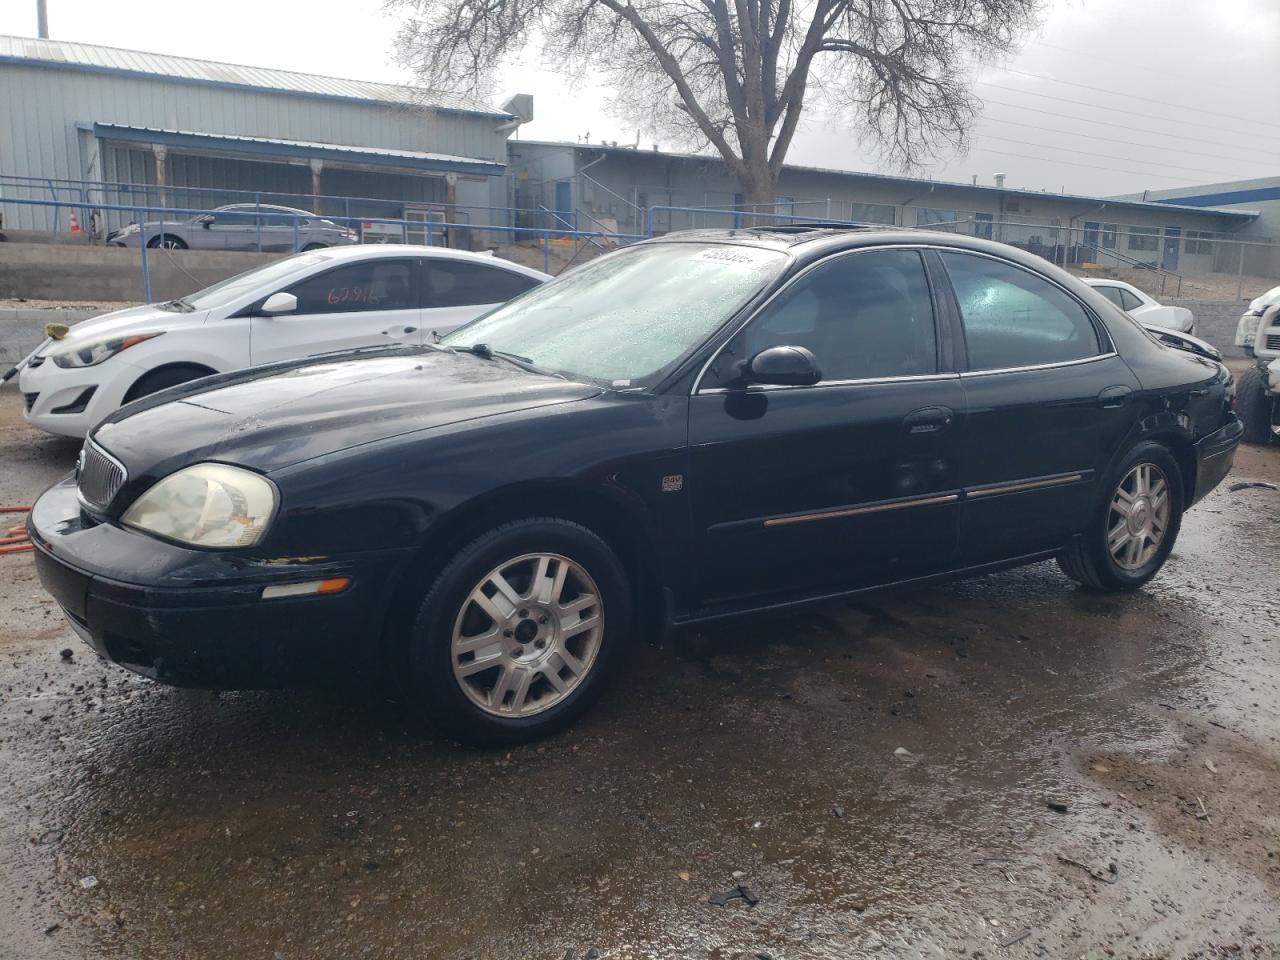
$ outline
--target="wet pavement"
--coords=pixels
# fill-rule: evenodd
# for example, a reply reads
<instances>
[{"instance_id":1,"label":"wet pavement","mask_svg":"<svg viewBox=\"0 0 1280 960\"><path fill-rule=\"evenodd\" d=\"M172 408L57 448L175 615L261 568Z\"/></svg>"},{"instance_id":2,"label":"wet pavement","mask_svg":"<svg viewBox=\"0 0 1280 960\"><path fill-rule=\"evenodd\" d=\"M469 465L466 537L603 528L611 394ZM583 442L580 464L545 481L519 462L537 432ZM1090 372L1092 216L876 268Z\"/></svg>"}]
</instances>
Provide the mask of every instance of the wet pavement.
<instances>
[{"instance_id":1,"label":"wet pavement","mask_svg":"<svg viewBox=\"0 0 1280 960\"><path fill-rule=\"evenodd\" d=\"M394 705L351 692L209 693L158 687L100 662L74 638L36 580L29 555L0 556L0 905L0 958L549 958L707 958L1280 956L1280 492L1223 486L1187 516L1174 558L1148 589L1123 598L1080 591L1050 563L967 581L829 605L803 614L729 624L637 647L609 697L574 729L545 743L495 753L463 749L410 725ZM77 445L27 430L11 387L0 392L0 503L24 503L73 464ZM1230 479L1280 479L1280 449L1244 448Z\"/></svg>"}]
</instances>

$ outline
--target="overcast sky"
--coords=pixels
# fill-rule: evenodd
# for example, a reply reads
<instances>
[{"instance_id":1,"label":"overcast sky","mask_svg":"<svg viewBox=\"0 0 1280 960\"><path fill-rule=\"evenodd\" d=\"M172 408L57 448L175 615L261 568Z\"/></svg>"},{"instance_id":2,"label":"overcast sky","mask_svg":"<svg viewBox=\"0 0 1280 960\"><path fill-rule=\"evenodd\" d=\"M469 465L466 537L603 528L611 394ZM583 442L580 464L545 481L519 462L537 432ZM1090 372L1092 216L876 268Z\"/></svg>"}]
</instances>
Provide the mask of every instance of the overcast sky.
<instances>
[{"instance_id":1,"label":"overcast sky","mask_svg":"<svg viewBox=\"0 0 1280 960\"><path fill-rule=\"evenodd\" d=\"M981 72L976 90L985 103L968 156L945 158L924 172L937 179L990 182L994 172L1007 172L1009 186L1103 195L1280 174L1280 81L1275 54L1280 50L1280 2L1274 0L1052 0L1044 25L1013 60ZM392 47L396 24L375 0L322 4L309 0L220 0L215 4L158 5L152 0L48 0L51 37L62 39L373 80L405 82L408 76L394 62ZM541 65L536 52L504 71L500 89L534 94L536 119L518 134L527 139L635 141L637 134L608 115L603 92L571 86ZM789 152L788 161L851 170L893 172L850 132L834 128L811 113ZM6 0L0 8L0 33L35 36L35 0ZM644 133L641 144L650 148L655 138Z\"/></svg>"}]
</instances>

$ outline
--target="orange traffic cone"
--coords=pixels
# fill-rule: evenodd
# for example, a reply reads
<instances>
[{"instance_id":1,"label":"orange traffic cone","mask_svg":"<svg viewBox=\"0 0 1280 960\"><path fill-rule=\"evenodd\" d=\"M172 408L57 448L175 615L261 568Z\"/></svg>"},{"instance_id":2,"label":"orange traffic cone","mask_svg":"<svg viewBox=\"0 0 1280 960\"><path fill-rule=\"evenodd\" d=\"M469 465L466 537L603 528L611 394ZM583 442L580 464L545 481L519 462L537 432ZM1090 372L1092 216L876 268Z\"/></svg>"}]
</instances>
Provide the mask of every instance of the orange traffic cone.
<instances>
[{"instance_id":1,"label":"orange traffic cone","mask_svg":"<svg viewBox=\"0 0 1280 960\"><path fill-rule=\"evenodd\" d=\"M73 234L77 234L81 232L76 213L74 208L71 208L70 213L70 232Z\"/></svg>"}]
</instances>

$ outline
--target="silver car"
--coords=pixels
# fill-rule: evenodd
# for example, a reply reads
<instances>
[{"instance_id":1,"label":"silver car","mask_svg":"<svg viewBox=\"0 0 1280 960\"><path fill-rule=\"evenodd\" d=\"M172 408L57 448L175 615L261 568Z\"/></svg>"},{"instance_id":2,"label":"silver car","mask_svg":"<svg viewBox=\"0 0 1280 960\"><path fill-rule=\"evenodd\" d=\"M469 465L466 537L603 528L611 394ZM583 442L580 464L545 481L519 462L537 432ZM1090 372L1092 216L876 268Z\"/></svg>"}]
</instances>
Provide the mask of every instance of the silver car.
<instances>
[{"instance_id":1,"label":"silver car","mask_svg":"<svg viewBox=\"0 0 1280 960\"><path fill-rule=\"evenodd\" d=\"M150 248L225 250L257 250L273 252L298 250L305 251L357 243L360 237L354 231L306 210L276 205L243 203L224 206L186 220L164 220L130 224L106 235L106 245L137 248L143 241Z\"/></svg>"}]
</instances>

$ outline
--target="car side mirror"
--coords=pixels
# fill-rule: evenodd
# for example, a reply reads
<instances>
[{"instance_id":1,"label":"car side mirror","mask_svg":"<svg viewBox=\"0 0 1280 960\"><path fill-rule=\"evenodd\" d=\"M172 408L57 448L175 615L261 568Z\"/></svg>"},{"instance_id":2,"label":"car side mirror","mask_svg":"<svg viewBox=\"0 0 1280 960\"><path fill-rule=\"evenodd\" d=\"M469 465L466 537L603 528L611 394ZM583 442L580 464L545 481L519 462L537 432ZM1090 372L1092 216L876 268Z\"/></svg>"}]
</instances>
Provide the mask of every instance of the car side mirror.
<instances>
[{"instance_id":1,"label":"car side mirror","mask_svg":"<svg viewBox=\"0 0 1280 960\"><path fill-rule=\"evenodd\" d=\"M744 378L747 383L792 386L807 386L817 384L822 379L815 355L805 347L791 345L782 345L767 348L754 355L745 365Z\"/></svg>"},{"instance_id":2,"label":"car side mirror","mask_svg":"<svg viewBox=\"0 0 1280 960\"><path fill-rule=\"evenodd\" d=\"M258 312L263 315L270 316L291 313L297 309L297 296L286 292L278 292L269 296L260 307Z\"/></svg>"},{"instance_id":3,"label":"car side mirror","mask_svg":"<svg viewBox=\"0 0 1280 960\"><path fill-rule=\"evenodd\" d=\"M213 216L206 216L201 218L199 222L202 227L206 229L210 229L214 221Z\"/></svg>"}]
</instances>

